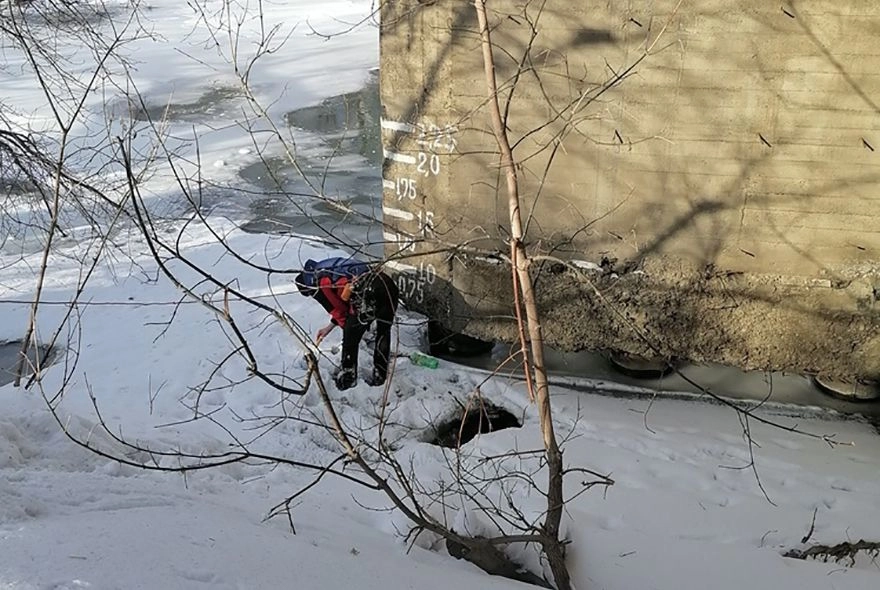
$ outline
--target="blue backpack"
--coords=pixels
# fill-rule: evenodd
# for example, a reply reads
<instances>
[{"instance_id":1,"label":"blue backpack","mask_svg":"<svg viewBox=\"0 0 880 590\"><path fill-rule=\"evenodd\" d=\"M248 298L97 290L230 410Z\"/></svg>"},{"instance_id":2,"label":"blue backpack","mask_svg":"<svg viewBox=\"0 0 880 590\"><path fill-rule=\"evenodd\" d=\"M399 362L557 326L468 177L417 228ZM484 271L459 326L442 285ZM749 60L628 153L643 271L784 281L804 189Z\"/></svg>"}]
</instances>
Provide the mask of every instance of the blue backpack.
<instances>
[{"instance_id":1,"label":"blue backpack","mask_svg":"<svg viewBox=\"0 0 880 590\"><path fill-rule=\"evenodd\" d=\"M315 261L311 259L306 260L304 264L304 277L308 286L316 287L320 279L324 277L329 277L334 283L344 277L350 281L357 277L370 272L370 266L364 262L354 258L348 257L334 257L319 261Z\"/></svg>"}]
</instances>

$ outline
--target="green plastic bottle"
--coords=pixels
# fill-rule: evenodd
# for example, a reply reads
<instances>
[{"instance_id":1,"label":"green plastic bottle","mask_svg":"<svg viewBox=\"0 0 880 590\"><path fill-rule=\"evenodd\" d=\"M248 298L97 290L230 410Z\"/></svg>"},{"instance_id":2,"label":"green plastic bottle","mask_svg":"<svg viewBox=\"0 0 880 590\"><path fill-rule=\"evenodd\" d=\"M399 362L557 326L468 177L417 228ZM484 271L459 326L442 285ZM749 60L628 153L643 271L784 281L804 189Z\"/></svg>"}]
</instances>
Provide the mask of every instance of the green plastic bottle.
<instances>
[{"instance_id":1,"label":"green plastic bottle","mask_svg":"<svg viewBox=\"0 0 880 590\"><path fill-rule=\"evenodd\" d=\"M432 356L417 351L410 354L409 357L412 363L416 365L432 369L437 369L439 365L439 360Z\"/></svg>"}]
</instances>

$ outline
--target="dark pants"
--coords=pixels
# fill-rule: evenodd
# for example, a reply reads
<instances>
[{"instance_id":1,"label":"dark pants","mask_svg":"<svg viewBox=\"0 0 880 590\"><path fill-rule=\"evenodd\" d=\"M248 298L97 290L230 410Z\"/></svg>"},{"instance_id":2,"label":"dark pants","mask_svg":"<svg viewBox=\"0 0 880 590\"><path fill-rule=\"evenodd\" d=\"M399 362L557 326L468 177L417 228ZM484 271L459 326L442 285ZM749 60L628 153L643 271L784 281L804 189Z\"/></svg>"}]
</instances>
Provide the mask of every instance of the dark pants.
<instances>
[{"instance_id":1,"label":"dark pants","mask_svg":"<svg viewBox=\"0 0 880 590\"><path fill-rule=\"evenodd\" d=\"M390 354L391 331L398 302L399 294L397 286L389 276L381 272L360 276L355 283L352 296L353 313L347 317L344 325L341 362L343 373L350 375L353 385L356 378L359 345L371 322L376 321L376 336L373 360L372 385L383 384L387 376Z\"/></svg>"}]
</instances>

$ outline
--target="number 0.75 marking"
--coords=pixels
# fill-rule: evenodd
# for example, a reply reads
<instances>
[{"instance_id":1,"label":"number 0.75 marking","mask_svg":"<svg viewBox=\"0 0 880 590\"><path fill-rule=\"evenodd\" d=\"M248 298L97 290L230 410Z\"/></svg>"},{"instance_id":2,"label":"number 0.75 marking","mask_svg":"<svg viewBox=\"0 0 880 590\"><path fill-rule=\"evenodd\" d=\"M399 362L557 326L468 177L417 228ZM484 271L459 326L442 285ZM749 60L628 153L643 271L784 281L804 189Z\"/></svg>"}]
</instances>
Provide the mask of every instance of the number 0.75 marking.
<instances>
[{"instance_id":1,"label":"number 0.75 marking","mask_svg":"<svg viewBox=\"0 0 880 590\"><path fill-rule=\"evenodd\" d=\"M417 157L417 171L425 176L434 175L439 175L441 166L440 163L440 157L436 154L431 154L424 152L418 152Z\"/></svg>"},{"instance_id":2,"label":"number 0.75 marking","mask_svg":"<svg viewBox=\"0 0 880 590\"><path fill-rule=\"evenodd\" d=\"M433 265L421 263L417 269L413 268L413 272L407 272L399 274L397 280L398 287L404 299L408 299L420 303L424 302L425 290L425 285L433 285L436 279L436 270Z\"/></svg>"},{"instance_id":3,"label":"number 0.75 marking","mask_svg":"<svg viewBox=\"0 0 880 590\"><path fill-rule=\"evenodd\" d=\"M424 300L424 285L414 276L402 274L398 277L397 282L398 288L404 300L409 300L418 303L422 303Z\"/></svg>"}]
</instances>

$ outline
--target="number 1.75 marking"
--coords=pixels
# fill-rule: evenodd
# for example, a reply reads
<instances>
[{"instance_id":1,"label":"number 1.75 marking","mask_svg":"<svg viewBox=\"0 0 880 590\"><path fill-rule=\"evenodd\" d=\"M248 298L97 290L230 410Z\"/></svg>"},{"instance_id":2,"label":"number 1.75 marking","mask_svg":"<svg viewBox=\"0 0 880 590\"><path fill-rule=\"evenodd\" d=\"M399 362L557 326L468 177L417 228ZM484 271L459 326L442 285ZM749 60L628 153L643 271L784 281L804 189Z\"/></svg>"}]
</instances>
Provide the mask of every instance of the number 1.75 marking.
<instances>
[{"instance_id":1,"label":"number 1.75 marking","mask_svg":"<svg viewBox=\"0 0 880 590\"><path fill-rule=\"evenodd\" d=\"M415 200L417 193L417 184L415 180L410 178L397 178L395 184L397 199L399 201L403 199Z\"/></svg>"}]
</instances>

